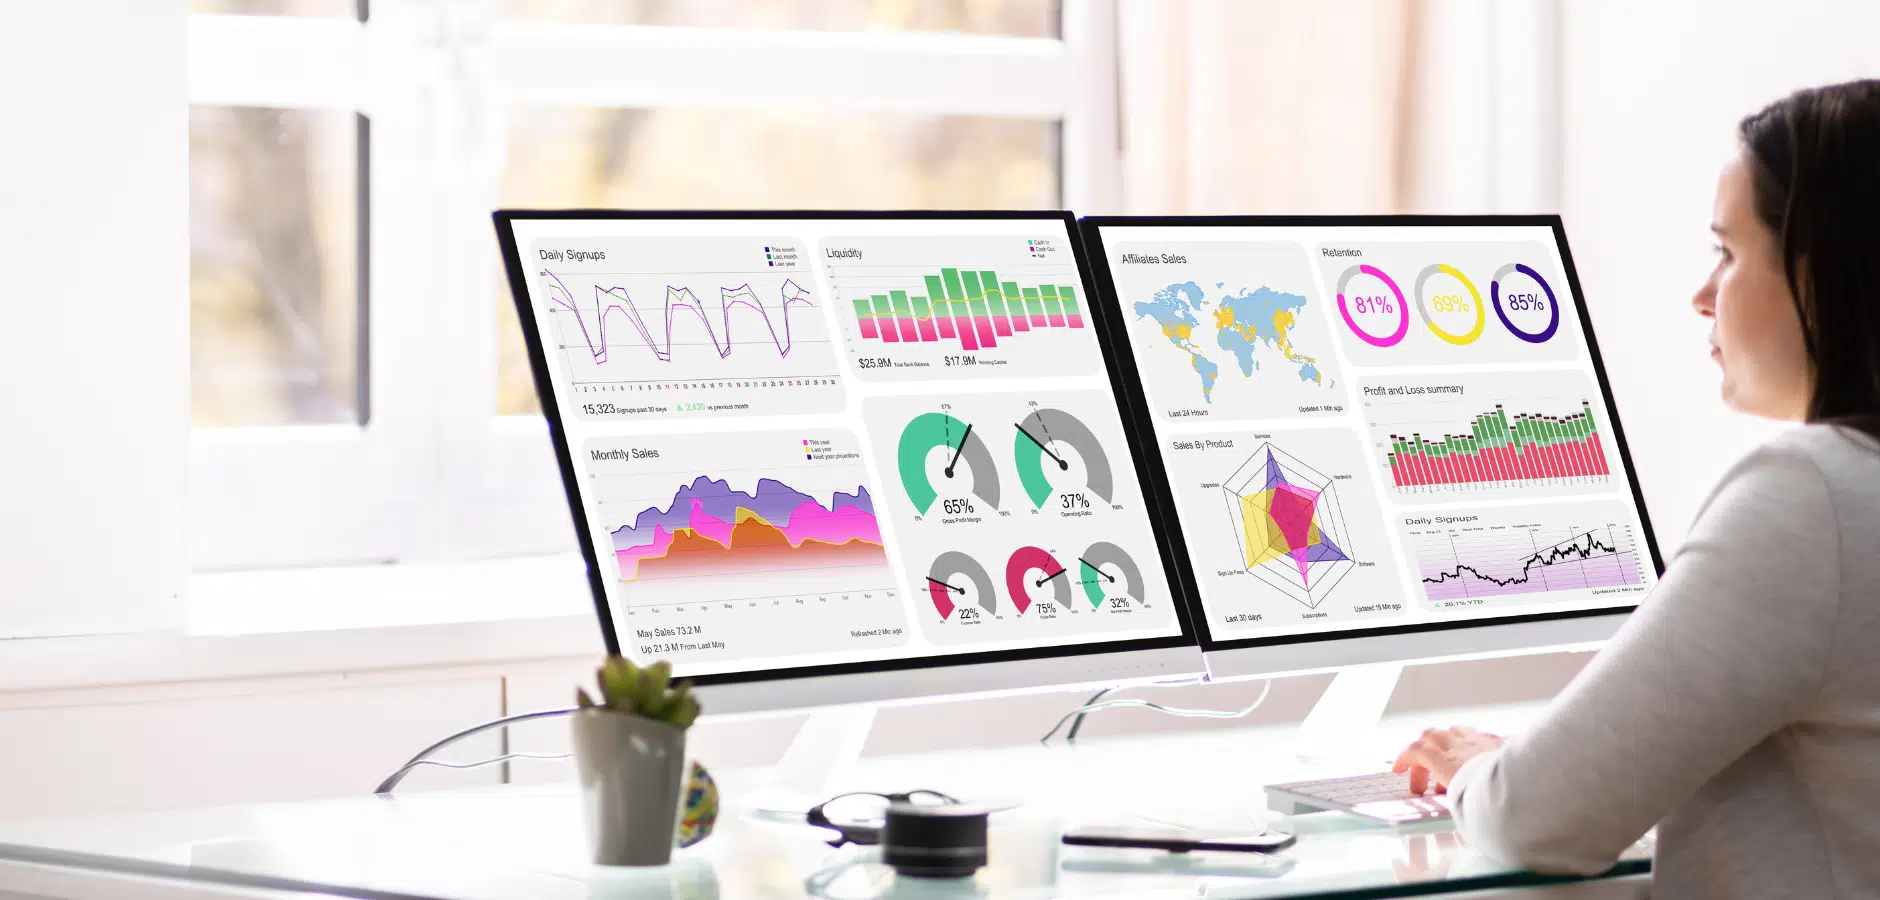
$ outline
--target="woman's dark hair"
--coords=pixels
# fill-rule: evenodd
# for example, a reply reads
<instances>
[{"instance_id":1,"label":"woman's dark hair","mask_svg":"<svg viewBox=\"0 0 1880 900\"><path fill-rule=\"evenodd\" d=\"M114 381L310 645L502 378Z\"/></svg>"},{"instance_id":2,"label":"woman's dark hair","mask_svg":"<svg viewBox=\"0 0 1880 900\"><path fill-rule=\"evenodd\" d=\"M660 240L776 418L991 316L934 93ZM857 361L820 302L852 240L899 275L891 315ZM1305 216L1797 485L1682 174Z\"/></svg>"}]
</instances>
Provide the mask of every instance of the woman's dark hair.
<instances>
[{"instance_id":1,"label":"woman's dark hair","mask_svg":"<svg viewBox=\"0 0 1880 900\"><path fill-rule=\"evenodd\" d=\"M1880 437L1880 80L1863 80L1799 91L1743 119L1738 130L1751 167L1755 213L1779 240L1787 282L1794 300L1816 379L1807 417L1810 422L1839 422Z\"/></svg>"}]
</instances>

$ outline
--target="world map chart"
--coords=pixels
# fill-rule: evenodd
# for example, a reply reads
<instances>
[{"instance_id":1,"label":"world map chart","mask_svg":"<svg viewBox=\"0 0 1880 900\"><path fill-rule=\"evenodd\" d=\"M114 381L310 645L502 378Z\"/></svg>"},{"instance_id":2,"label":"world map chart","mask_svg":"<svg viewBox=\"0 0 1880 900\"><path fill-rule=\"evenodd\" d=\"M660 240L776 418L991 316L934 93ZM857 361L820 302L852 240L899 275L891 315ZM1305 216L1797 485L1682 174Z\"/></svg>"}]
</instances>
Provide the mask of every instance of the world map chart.
<instances>
[{"instance_id":1,"label":"world map chart","mask_svg":"<svg viewBox=\"0 0 1880 900\"><path fill-rule=\"evenodd\" d=\"M1213 332L1212 346L1230 355L1243 376L1251 379L1262 367L1254 352L1263 345L1274 350L1296 371L1298 381L1329 388L1336 382L1323 376L1316 358L1294 345L1291 335L1299 314L1309 302L1305 296L1277 291L1267 287L1230 292L1225 290L1225 283L1217 283L1218 299L1210 300L1205 290L1192 281L1169 285L1155 292L1153 300L1134 303L1137 319L1153 319L1169 342L1189 355L1205 401L1211 403L1221 368L1215 357L1202 344L1197 333Z\"/></svg>"}]
</instances>

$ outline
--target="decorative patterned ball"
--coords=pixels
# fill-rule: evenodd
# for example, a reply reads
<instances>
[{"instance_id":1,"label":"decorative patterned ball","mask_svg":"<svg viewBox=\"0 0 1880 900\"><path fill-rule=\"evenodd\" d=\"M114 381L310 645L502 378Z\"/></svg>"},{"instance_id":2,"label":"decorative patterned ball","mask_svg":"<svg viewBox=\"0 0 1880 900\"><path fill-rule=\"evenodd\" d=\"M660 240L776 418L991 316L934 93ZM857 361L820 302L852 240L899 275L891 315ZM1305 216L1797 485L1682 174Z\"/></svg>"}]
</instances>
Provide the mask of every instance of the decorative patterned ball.
<instances>
[{"instance_id":1,"label":"decorative patterned ball","mask_svg":"<svg viewBox=\"0 0 1880 900\"><path fill-rule=\"evenodd\" d=\"M719 813L719 793L717 785L705 768L694 760L690 766L678 827L677 842L678 847L689 847L698 843L711 834Z\"/></svg>"}]
</instances>

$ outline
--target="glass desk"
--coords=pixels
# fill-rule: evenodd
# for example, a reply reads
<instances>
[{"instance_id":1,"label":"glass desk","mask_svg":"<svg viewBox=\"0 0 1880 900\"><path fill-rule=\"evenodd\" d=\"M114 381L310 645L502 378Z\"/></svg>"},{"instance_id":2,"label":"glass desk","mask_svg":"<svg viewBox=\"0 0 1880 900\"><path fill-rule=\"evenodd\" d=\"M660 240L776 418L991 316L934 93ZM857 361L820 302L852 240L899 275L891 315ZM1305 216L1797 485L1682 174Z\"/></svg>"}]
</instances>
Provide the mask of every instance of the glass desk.
<instances>
[{"instance_id":1,"label":"glass desk","mask_svg":"<svg viewBox=\"0 0 1880 900\"><path fill-rule=\"evenodd\" d=\"M13 875L51 868L107 886L113 881L200 885L208 896L281 896L280 891L367 898L651 898L677 900L724 898L1046 898L1050 897L1355 898L1450 895L1515 896L1538 886L1582 881L1571 897L1643 897L1649 886L1649 843L1633 847L1613 871L1589 880L1541 876L1500 865L1467 847L1445 823L1391 828L1332 813L1284 818L1262 812L1263 783L1322 774L1275 751L1290 729L1246 729L1084 741L1075 746L1028 746L865 760L836 787L882 789L935 788L970 797L1009 797L1023 804L993 817L988 867L969 880L897 879L868 848L829 848L824 831L739 807L738 800L766 782L764 770L717 773L726 801L715 834L659 870L613 870L588 865L578 797L571 785L511 786L0 825L0 891L20 887ZM1263 826L1295 832L1299 842L1278 854L1188 854L1064 847L1058 837L1069 823L1115 824L1136 821L1256 831Z\"/></svg>"}]
</instances>

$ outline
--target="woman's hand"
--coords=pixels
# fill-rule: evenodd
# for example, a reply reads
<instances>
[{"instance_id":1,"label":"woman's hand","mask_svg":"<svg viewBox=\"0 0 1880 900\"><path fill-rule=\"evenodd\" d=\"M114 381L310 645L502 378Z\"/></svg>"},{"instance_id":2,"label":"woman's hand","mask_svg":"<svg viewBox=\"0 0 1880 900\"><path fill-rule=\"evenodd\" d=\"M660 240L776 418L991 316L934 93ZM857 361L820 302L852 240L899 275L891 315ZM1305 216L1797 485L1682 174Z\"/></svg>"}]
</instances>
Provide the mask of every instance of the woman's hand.
<instances>
[{"instance_id":1,"label":"woman's hand","mask_svg":"<svg viewBox=\"0 0 1880 900\"><path fill-rule=\"evenodd\" d=\"M1445 791L1463 764L1477 755L1500 747L1504 743L1501 737L1464 726L1456 726L1445 729L1428 729L1401 753L1393 766L1394 773L1409 772L1412 793L1423 794L1433 786L1438 792Z\"/></svg>"}]
</instances>

